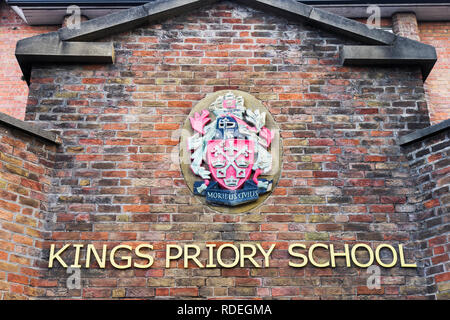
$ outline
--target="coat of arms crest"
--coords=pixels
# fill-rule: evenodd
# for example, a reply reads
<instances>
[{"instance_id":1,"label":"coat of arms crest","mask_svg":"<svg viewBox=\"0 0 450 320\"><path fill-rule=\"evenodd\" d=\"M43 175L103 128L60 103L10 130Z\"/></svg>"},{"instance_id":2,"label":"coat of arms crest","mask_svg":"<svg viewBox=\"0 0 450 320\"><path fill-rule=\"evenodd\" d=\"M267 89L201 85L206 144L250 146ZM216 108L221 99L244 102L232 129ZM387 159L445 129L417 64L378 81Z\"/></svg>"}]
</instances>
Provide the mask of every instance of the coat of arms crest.
<instances>
[{"instance_id":1,"label":"coat of arms crest","mask_svg":"<svg viewBox=\"0 0 450 320\"><path fill-rule=\"evenodd\" d=\"M231 92L227 93L218 97L208 108L194 114L194 116L189 118L191 126L195 133L187 141L191 156L191 171L203 180L194 182L194 194L205 196L208 203L227 206L235 206L257 200L261 194L268 192L272 189L272 181L258 177L268 173L272 167L272 157L269 150L274 135L272 131L265 127L266 121L266 113L258 110L253 111L244 106L244 98ZM215 116L213 121L210 117L211 112Z\"/></svg>"}]
</instances>

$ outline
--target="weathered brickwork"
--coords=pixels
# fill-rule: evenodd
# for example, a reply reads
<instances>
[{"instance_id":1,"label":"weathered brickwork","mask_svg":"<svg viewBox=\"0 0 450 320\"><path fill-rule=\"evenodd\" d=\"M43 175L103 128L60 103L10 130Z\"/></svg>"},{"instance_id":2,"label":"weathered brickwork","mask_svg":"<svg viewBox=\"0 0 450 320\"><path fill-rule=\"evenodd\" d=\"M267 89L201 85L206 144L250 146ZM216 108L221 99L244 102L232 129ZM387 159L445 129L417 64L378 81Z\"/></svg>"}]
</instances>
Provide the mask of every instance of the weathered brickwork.
<instances>
[{"instance_id":1,"label":"weathered brickwork","mask_svg":"<svg viewBox=\"0 0 450 320\"><path fill-rule=\"evenodd\" d=\"M47 32L56 30L56 27L36 27L28 26L4 1L0 1L0 55L2 60L2 64L0 70L0 111L16 118L23 119L25 115L25 110L28 94L28 87L25 80L22 80L22 73L14 55L17 41L24 38Z\"/></svg>"},{"instance_id":2,"label":"weathered brickwork","mask_svg":"<svg viewBox=\"0 0 450 320\"><path fill-rule=\"evenodd\" d=\"M450 261L449 257L450 247L450 225L449 220L450 188L450 132L448 130L432 136L425 138L404 147L411 167L411 173L415 178L415 182L418 188L417 192L419 204L416 220L419 224L419 229L417 233L417 239L420 243L420 247L423 251L421 258L423 273L427 281L427 294L440 299L450 299Z\"/></svg>"},{"instance_id":3,"label":"weathered brickwork","mask_svg":"<svg viewBox=\"0 0 450 320\"><path fill-rule=\"evenodd\" d=\"M58 265L46 273L45 297L121 298L174 297L348 298L423 298L426 293L426 283L416 269L395 268L382 270L382 288L370 290L366 285L368 275L365 269L342 267L345 259L337 258L338 268L288 268L287 246L295 241L310 244L314 242L334 243L339 251L344 243L364 242L373 247L380 243L405 244L407 261L419 260L413 235L419 225L413 220L417 204L414 181L410 176L408 162L396 140L402 134L430 125L419 68L343 68L338 61L341 44L354 42L318 29L234 4L221 4L114 37L117 59L115 65L83 66L37 66L33 69L26 119L60 132L64 142L55 159L55 173L50 194L47 216L49 233L45 243L47 256L50 243L94 243L111 247L120 243L137 244L148 241L155 246L155 264L149 270L116 270L109 265L106 270L81 269L82 289L67 289L67 272ZM262 206L244 214L220 214L202 205L189 193L177 164L179 129L192 107L209 93L229 88L250 92L266 105L282 130L283 148L283 167L278 187ZM272 243L278 244L269 268L200 269L194 266L165 269L163 245L170 243L220 243L262 242L266 247Z\"/></svg>"},{"instance_id":4,"label":"weathered brickwork","mask_svg":"<svg viewBox=\"0 0 450 320\"><path fill-rule=\"evenodd\" d=\"M45 266L46 262L41 259L41 255L45 236L45 223L44 219L47 208L47 194L50 190L54 154L56 146L41 139L24 133L20 130L0 125L0 299L23 299L42 295L44 291L38 287L45 285L41 271Z\"/></svg>"},{"instance_id":5,"label":"weathered brickwork","mask_svg":"<svg viewBox=\"0 0 450 320\"><path fill-rule=\"evenodd\" d=\"M397 13L392 16L393 32L401 36L409 38L418 41L420 41L419 31L418 26L417 19L415 13Z\"/></svg>"},{"instance_id":6,"label":"weathered brickwork","mask_svg":"<svg viewBox=\"0 0 450 320\"><path fill-rule=\"evenodd\" d=\"M450 118L450 22L420 22L419 24L420 38L422 42L435 46L438 56L438 60L435 65L426 82L426 89L430 118L432 123L435 124Z\"/></svg>"},{"instance_id":7,"label":"weathered brickwork","mask_svg":"<svg viewBox=\"0 0 450 320\"><path fill-rule=\"evenodd\" d=\"M28 94L28 88L25 81L22 78L22 73L14 56L15 48L17 41L24 38L58 29L58 26L29 26L21 20L21 19L4 1L0 3L0 52L4 63L0 71L0 112L8 114L19 119L24 118ZM426 87L427 101L431 123L438 123L450 117L449 103L450 99L448 93L450 92L448 67L449 63L449 22L419 22L420 37L414 36L417 39L425 43L433 45L437 48L439 59L429 78L427 80ZM389 26L393 23L391 19L381 19L381 26ZM393 18L401 20L404 15L402 13ZM411 28L406 28L407 36L410 34ZM364 23L367 19L356 19Z\"/></svg>"}]
</instances>

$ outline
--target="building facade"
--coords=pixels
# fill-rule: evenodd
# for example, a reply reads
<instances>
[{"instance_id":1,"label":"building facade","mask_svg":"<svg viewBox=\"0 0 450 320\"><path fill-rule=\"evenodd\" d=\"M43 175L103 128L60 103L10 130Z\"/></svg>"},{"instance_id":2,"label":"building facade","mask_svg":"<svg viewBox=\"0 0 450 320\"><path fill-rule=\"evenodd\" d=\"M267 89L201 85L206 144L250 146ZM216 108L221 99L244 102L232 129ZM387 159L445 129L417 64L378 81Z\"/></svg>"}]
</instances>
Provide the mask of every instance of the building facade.
<instances>
[{"instance_id":1,"label":"building facade","mask_svg":"<svg viewBox=\"0 0 450 320\"><path fill-rule=\"evenodd\" d=\"M448 299L450 290L449 235L449 138L448 21L430 21L434 11L412 6L394 9L381 6L380 29L368 27L360 13L343 19L341 7L315 7L289 0L227 1L177 1L171 0L111 9L91 8L79 28L55 26L36 27L25 24L6 4L2 4L2 44L6 60L0 81L9 84L1 89L0 144L0 293L3 299L30 298L159 298L420 299ZM182 167L184 127L194 116L193 110L204 100L231 92L237 96L252 95L268 112L278 133L279 149L270 146L279 161L272 190L257 206L240 210L212 206L193 193L192 184ZM185 266L182 259L165 266L168 245L198 245L202 251L198 258L202 263L208 259L207 245L229 245L258 244L265 249L275 245L269 267L256 267L248 262L234 267L203 268L192 260ZM152 244L154 263L150 268L103 266L77 267L76 259L84 263L88 243L97 249ZM318 265L292 266L290 246L296 242L308 247L321 243L310 260L316 259ZM368 286L370 253L377 252L379 286ZM25 9L25 4L9 2L26 19L40 21L38 9ZM80 280L75 287L67 284L74 271L67 268L73 262ZM49 261L67 244L69 249L61 251L61 260L50 268ZM233 261L233 251L226 250L223 259ZM344 253L356 245L369 249ZM264 257L257 253L255 260L262 263Z\"/></svg>"}]
</instances>

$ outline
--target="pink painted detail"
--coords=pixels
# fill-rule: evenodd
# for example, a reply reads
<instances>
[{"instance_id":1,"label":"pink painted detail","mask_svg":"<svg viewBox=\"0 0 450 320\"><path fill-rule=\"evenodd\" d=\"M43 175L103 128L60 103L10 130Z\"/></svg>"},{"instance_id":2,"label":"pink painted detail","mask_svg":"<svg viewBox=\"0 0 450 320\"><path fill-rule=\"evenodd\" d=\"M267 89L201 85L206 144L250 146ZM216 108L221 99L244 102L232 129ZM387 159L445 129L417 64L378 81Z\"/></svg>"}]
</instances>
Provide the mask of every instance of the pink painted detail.
<instances>
[{"instance_id":1,"label":"pink painted detail","mask_svg":"<svg viewBox=\"0 0 450 320\"><path fill-rule=\"evenodd\" d=\"M247 129L256 133L257 131L258 130L254 127L249 126L247 123L239 118L232 114L228 113L227 116L229 116L236 120L236 122L240 125L244 125Z\"/></svg>"},{"instance_id":2,"label":"pink painted detail","mask_svg":"<svg viewBox=\"0 0 450 320\"><path fill-rule=\"evenodd\" d=\"M198 132L202 134L204 134L204 127L211 119L207 116L209 116L209 111L205 109L203 109L201 115L200 114L196 112L194 115L194 117L190 117L190 122L193 129Z\"/></svg>"},{"instance_id":3,"label":"pink painted detail","mask_svg":"<svg viewBox=\"0 0 450 320\"><path fill-rule=\"evenodd\" d=\"M266 148L270 146L272 140L273 140L275 133L265 127L263 127L260 131L260 136L267 141L265 146ZM227 116L229 116L236 120L237 123L246 127L247 129L256 133L257 131L258 130L254 127L249 126L247 123L239 118L232 114L228 113Z\"/></svg>"},{"instance_id":4,"label":"pink painted detail","mask_svg":"<svg viewBox=\"0 0 450 320\"><path fill-rule=\"evenodd\" d=\"M210 180L205 179L204 182L206 186L208 186L210 182Z\"/></svg>"},{"instance_id":5,"label":"pink painted detail","mask_svg":"<svg viewBox=\"0 0 450 320\"><path fill-rule=\"evenodd\" d=\"M236 100L234 99L229 99L227 100L223 100L223 108L231 109L236 108Z\"/></svg>"},{"instance_id":6,"label":"pink painted detail","mask_svg":"<svg viewBox=\"0 0 450 320\"><path fill-rule=\"evenodd\" d=\"M254 161L255 154L254 149L254 142L249 140L237 139L231 139L227 140L209 140L207 146L207 159L209 170L216 181L224 188L230 190L235 190L241 187L244 182L250 177Z\"/></svg>"},{"instance_id":7,"label":"pink painted detail","mask_svg":"<svg viewBox=\"0 0 450 320\"><path fill-rule=\"evenodd\" d=\"M273 139L275 134L272 131L265 127L263 127L260 131L260 136L265 139L267 144L266 143L266 148L270 146L271 142Z\"/></svg>"},{"instance_id":8,"label":"pink painted detail","mask_svg":"<svg viewBox=\"0 0 450 320\"><path fill-rule=\"evenodd\" d=\"M258 176L262 173L262 170L260 169L256 169L252 180L254 180L252 181L256 183L254 184L258 184L258 179L257 181Z\"/></svg>"}]
</instances>

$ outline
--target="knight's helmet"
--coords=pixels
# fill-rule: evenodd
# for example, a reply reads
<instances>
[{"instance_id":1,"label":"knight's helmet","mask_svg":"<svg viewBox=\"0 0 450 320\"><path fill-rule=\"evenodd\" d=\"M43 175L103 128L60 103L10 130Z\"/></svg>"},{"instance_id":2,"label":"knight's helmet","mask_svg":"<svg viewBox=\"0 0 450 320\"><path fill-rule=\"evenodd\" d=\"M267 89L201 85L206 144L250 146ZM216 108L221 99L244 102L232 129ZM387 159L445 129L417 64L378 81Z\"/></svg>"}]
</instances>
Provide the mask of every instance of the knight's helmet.
<instances>
[{"instance_id":1,"label":"knight's helmet","mask_svg":"<svg viewBox=\"0 0 450 320\"><path fill-rule=\"evenodd\" d=\"M222 116L217 119L216 128L216 132L215 139L218 139L223 140L236 138L240 137L239 129L237 121L232 117L230 116Z\"/></svg>"}]
</instances>

